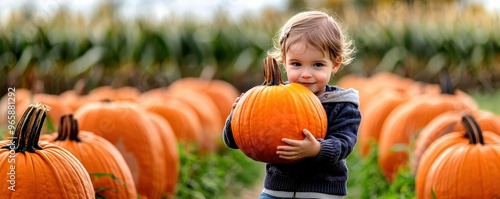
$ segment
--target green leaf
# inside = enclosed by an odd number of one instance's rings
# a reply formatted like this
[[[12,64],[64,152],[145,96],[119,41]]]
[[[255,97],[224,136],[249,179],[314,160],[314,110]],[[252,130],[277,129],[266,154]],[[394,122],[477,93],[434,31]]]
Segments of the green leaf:
[[[97,180],[103,177],[109,177],[113,179],[115,181],[123,185],[124,185],[124,182],[117,178],[116,177],[114,174],[110,173],[109,173],[92,172],[88,174],[93,177]]]

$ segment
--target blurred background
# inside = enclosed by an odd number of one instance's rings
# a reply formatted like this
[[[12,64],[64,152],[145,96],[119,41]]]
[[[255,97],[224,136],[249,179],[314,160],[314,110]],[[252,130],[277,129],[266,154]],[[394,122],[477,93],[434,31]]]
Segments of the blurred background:
[[[433,1],[357,0],[351,1],[335,0],[297,1],[293,0],[265,1],[220,0],[216,1],[179,0],[161,1],[156,0],[142,1],[133,0],[121,1],[75,1],[53,0],[21,1],[4,0],[0,4],[0,94],[6,94],[6,87],[13,86],[27,88],[37,92],[57,94],[79,85],[84,93],[100,85],[123,86],[133,86],[143,91],[153,88],[164,86],[182,77],[204,77],[228,81],[242,91],[262,82],[262,59],[270,48],[274,36],[286,19],[299,11],[314,9],[323,9],[334,13],[354,40],[358,50],[355,61],[338,74],[337,79],[346,74],[353,73],[368,76],[381,71],[388,71],[418,80],[435,83],[438,72],[445,70],[450,71],[457,87],[465,90],[474,89],[491,92],[499,85],[500,65],[499,3],[493,0]]]
[[[368,78],[381,74],[389,74],[434,85],[439,84],[443,73],[450,74],[452,87],[470,95],[481,109],[500,115],[500,1],[492,0],[315,0],[311,1],[297,0],[216,0],[212,1],[192,0],[99,0],[80,1],[58,0],[1,0],[0,8],[0,96],[5,96],[11,87],[30,93],[22,96],[29,99],[31,94],[44,93],[56,96],[69,91],[75,96],[55,103],[79,106],[80,101],[97,88],[133,88],[133,101],[141,101],[140,94],[158,88],[165,88],[184,78],[191,77],[229,82],[239,92],[243,92],[263,82],[262,62],[279,28],[293,15],[301,11],[319,9],[329,11],[346,30],[357,48],[355,60],[336,74],[331,83],[356,87],[360,92],[361,108],[373,101],[379,101],[383,95],[374,95],[379,91]],[[262,189],[263,164],[249,159],[239,151],[222,148],[206,157],[180,152],[180,171],[176,198],[239,198],[246,195],[253,199]],[[376,151],[362,158],[356,150],[348,159],[349,171],[349,198],[415,198],[415,175],[410,172],[400,173],[394,182],[388,181],[379,169]],[[382,88],[402,82],[391,82],[382,75],[373,81],[387,81]],[[364,85],[355,82],[345,83],[353,74]],[[228,105],[239,94],[229,91]],[[371,118],[362,110],[363,122]],[[221,129],[216,129],[215,134],[219,142]],[[7,130],[4,120],[0,125],[0,130]],[[227,115],[223,112],[219,127]],[[17,101],[23,93],[17,92]],[[374,118],[381,118],[377,111]],[[408,100],[417,96],[409,95]]]

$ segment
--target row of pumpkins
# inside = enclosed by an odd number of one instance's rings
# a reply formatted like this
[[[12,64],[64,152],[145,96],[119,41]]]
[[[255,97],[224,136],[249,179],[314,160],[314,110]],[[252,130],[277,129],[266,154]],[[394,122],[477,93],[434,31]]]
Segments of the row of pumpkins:
[[[440,84],[428,84],[401,77],[391,73],[379,73],[369,77],[364,77],[353,75],[345,76],[338,81],[339,86],[356,88],[360,94],[360,108],[363,119],[360,125],[358,142],[357,146],[362,156],[367,157],[372,151],[377,151],[378,163],[384,175],[390,183],[394,180],[399,170],[403,168],[410,168],[416,179],[415,186],[417,198],[500,198],[500,166],[500,117],[489,111],[479,109],[473,98],[466,93],[452,87],[450,83],[450,77],[446,75],[441,76]],[[378,150],[372,149],[376,146]]]
[[[235,98],[239,95],[239,91],[229,83],[221,80],[205,80],[191,77],[177,80],[167,87],[153,89],[143,92],[133,87],[112,88],[108,86],[98,87],[85,95],[79,95],[73,89],[58,95],[40,93],[32,94],[29,90],[20,88],[15,89],[17,127],[13,136],[8,129],[3,133],[5,140],[0,141],[0,172],[9,173],[15,166],[15,175],[11,175],[12,181],[1,180],[0,184],[3,188],[0,192],[3,198],[36,198],[43,196],[49,198],[91,198],[95,197],[116,198],[174,198],[180,168],[178,146],[189,153],[200,155],[215,153],[223,147],[221,132]],[[8,94],[1,99],[0,111],[7,114]],[[0,118],[0,125],[9,126],[7,118],[4,114]],[[6,138],[16,137],[15,143]],[[10,163],[13,156],[16,164]],[[15,191],[7,190],[10,185]]]

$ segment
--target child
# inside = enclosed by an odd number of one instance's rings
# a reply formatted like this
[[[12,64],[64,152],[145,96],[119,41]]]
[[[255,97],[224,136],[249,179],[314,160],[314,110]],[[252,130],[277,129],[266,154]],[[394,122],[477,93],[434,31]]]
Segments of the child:
[[[353,48],[335,20],[324,12],[316,11],[306,11],[298,14],[289,19],[287,23],[281,28],[281,34],[273,49],[269,51],[268,56],[282,62],[289,82],[302,84],[314,93],[320,100],[326,112],[328,120],[328,128],[325,138],[316,138],[306,129],[302,130],[306,139],[300,140],[282,139],[284,145],[277,148],[277,154],[284,159],[291,160],[304,159],[296,163],[290,164],[267,164],[264,188],[260,196],[261,199],[272,198],[341,198],[347,194],[346,182],[348,178],[348,171],[345,159],[352,151],[357,141],[357,133],[361,118],[358,99],[358,92],[353,89],[345,90],[341,88],[327,85],[331,77],[344,65],[348,64],[352,59]],[[237,149],[231,130],[232,112],[227,119],[223,134],[223,138],[226,145],[231,148]],[[239,99],[238,97],[232,107],[234,108]]]

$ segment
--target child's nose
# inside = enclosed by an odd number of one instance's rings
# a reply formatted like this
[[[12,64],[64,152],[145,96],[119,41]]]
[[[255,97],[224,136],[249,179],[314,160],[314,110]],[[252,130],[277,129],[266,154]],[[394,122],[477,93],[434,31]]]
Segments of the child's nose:
[[[308,78],[312,77],[312,73],[307,69],[304,69],[301,74],[302,77],[304,78]]]

